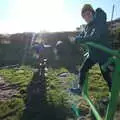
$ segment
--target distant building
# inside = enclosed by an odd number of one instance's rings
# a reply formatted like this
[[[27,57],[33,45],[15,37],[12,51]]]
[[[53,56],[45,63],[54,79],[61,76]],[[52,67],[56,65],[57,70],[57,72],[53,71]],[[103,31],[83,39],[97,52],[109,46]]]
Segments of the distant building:
[[[117,29],[120,29],[120,18],[116,19],[112,21],[109,21],[108,24],[109,30],[114,31],[112,32],[116,32]]]

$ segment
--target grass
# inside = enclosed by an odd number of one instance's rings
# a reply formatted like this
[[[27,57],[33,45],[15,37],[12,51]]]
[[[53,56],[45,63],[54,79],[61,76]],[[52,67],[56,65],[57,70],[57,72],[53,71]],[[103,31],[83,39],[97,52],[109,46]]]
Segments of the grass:
[[[8,82],[12,84],[18,84],[19,86],[19,91],[20,91],[18,95],[19,97],[12,98],[8,100],[4,101],[0,101],[0,118],[4,119],[5,120],[19,120],[21,117],[25,106],[24,102],[26,95],[26,90],[27,86],[30,82],[32,79],[33,73],[31,68],[27,66],[22,66],[19,70],[17,69],[4,69],[0,70],[0,76],[3,76],[6,82]],[[59,112],[56,111],[57,116],[61,117],[63,113],[65,113],[65,108],[69,108],[71,103],[71,102],[75,102],[77,100],[80,106],[78,106],[84,108],[87,106],[88,109],[88,105],[85,104],[87,103],[82,104],[83,101],[80,101],[79,97],[75,96],[69,96],[68,92],[66,92],[67,88],[71,87],[71,83],[74,78],[75,80],[75,75],[70,73],[64,80],[58,77],[59,74],[64,72],[68,72],[69,71],[63,68],[57,69],[55,69],[49,68],[48,71],[46,79],[47,85],[47,100],[49,103],[50,104],[54,105],[55,108],[59,107],[62,110]],[[96,64],[89,72],[89,82],[90,86],[89,87],[90,92],[89,94],[95,104],[100,98],[101,98],[108,95],[108,88],[101,74],[98,66]],[[24,90],[24,94],[23,92]]]
[[[101,73],[98,65],[95,65],[89,72],[89,78],[88,76],[89,82],[89,87],[90,93],[89,93],[92,98],[94,98],[94,102],[96,102],[103,97],[108,96],[108,87],[105,80],[104,79]]]

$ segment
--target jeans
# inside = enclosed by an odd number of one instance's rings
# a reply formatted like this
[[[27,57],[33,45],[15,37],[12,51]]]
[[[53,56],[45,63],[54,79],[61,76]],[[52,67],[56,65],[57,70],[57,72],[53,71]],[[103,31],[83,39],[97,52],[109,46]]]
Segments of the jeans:
[[[97,63],[93,62],[90,58],[87,58],[87,59],[84,63],[81,69],[80,68],[79,77],[79,83],[82,88],[84,83],[85,77],[85,76],[88,71],[92,66],[96,64]],[[105,80],[106,81],[109,88],[109,91],[111,91],[112,81],[110,74],[110,72],[111,72],[108,68],[107,71],[104,72],[101,68],[101,66],[105,63],[102,63],[102,64],[98,62],[98,63],[100,67],[101,72]],[[105,62],[106,62],[106,61],[105,60]]]

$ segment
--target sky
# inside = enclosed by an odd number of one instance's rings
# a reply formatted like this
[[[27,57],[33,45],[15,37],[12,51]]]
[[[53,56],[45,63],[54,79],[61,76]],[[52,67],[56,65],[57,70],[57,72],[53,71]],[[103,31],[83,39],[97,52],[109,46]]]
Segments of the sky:
[[[84,4],[89,3],[93,6],[94,10],[95,9],[99,7],[103,9],[107,14],[107,19],[108,21],[111,20],[112,8],[113,4],[115,4],[115,10],[113,19],[120,17],[120,0],[0,0],[0,33],[7,33],[12,34],[10,33],[25,32],[39,32],[46,31],[50,32],[69,31],[73,31],[82,24],[85,24],[85,21],[82,19],[81,14],[81,9]]]

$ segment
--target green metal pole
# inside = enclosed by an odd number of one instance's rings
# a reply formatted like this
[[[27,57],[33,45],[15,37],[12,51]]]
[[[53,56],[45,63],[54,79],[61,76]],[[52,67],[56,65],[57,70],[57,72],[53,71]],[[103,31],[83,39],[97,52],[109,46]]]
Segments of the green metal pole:
[[[73,104],[72,107],[72,109],[75,113],[77,117],[80,117],[80,109],[76,106],[78,105]]]
[[[94,105],[90,99],[87,95],[85,95],[83,96],[86,101],[87,101],[91,108],[96,118],[96,120],[103,120],[99,113],[98,112]]]
[[[88,97],[88,73],[86,73],[84,84],[83,89],[82,96],[86,95],[85,96],[87,95]]]
[[[119,52],[115,50],[113,50],[104,46],[102,46],[102,45],[91,42],[87,42],[86,44],[98,49],[103,51],[113,56],[119,57],[120,59],[120,52]]]
[[[95,107],[94,106],[94,105],[90,99],[88,93],[88,72],[86,75],[85,83],[84,84],[83,91],[82,95],[85,100],[87,101],[91,108],[97,120],[102,120],[102,118],[99,114]]]
[[[120,90],[120,59],[116,59],[115,62],[115,70],[113,74],[112,85],[112,87],[111,98],[108,106],[106,115],[105,120],[113,120],[114,115],[116,111],[117,103],[118,98]]]

